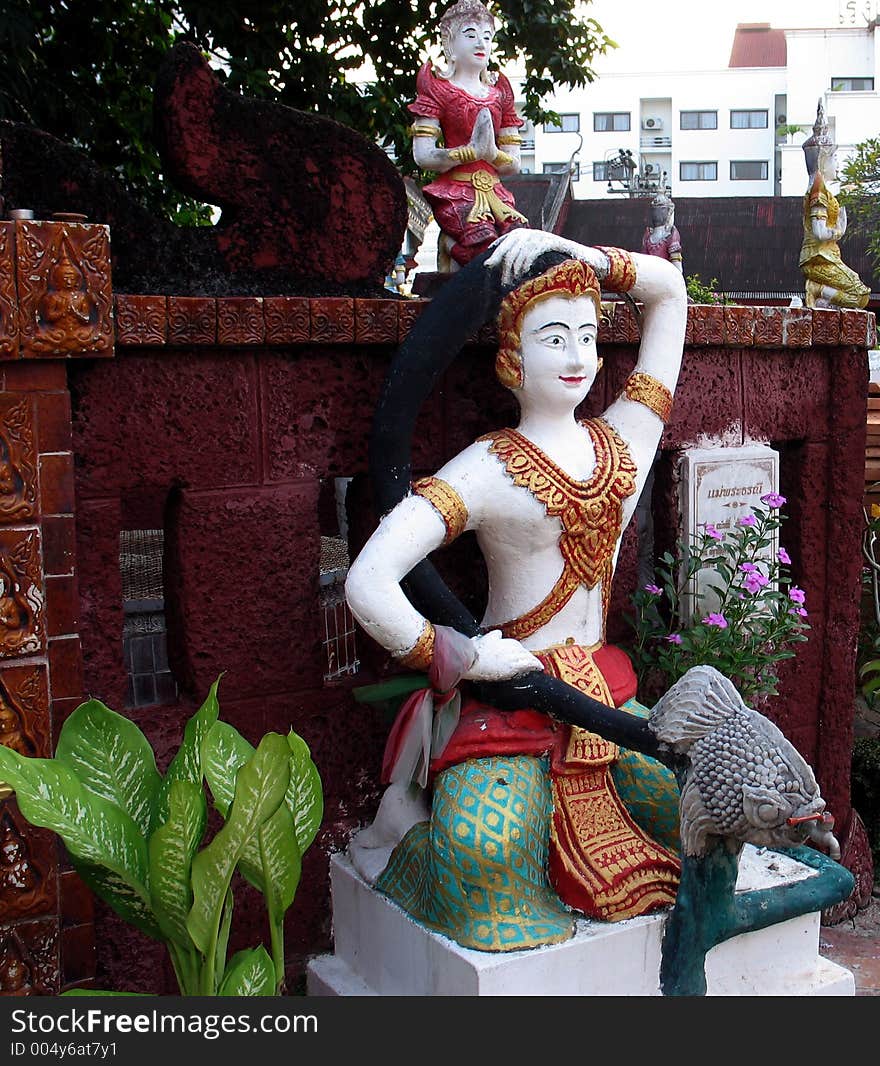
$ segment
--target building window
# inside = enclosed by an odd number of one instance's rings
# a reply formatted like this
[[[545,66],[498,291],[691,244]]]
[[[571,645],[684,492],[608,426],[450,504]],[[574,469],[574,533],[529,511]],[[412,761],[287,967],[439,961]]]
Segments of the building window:
[[[595,132],[621,132],[630,130],[630,112],[604,112],[602,113],[594,113],[593,118],[593,128]]]
[[[768,161],[730,161],[730,180],[766,180],[768,177]]]
[[[717,111],[700,111],[691,110],[680,112],[680,129],[684,130],[717,129]]]
[[[717,162],[698,161],[700,162],[680,162],[680,181],[713,181],[717,180]]]
[[[566,162],[560,162],[556,163],[543,163],[543,174],[562,173],[568,172],[571,165],[572,169],[571,181],[577,181],[580,177],[580,163],[570,164]]]
[[[768,112],[765,108],[764,110],[731,110],[730,115],[730,129],[762,129],[768,127]]]
[[[844,77],[842,78],[832,77],[831,82],[831,87],[832,91],[852,92],[859,91],[873,91],[874,87],[874,81],[873,77]]]
[[[599,182],[604,182],[611,179],[611,170],[609,162],[603,161],[594,161],[592,165],[593,171],[593,180]]]
[[[580,114],[560,114],[560,124],[556,124],[549,122],[545,122],[542,130],[546,133],[558,133],[563,132],[567,133],[580,131]]]

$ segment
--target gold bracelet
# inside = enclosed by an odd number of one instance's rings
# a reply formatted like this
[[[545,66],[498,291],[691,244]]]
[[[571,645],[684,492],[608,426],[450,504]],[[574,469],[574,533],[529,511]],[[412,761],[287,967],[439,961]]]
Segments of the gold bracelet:
[[[398,654],[394,656],[400,664],[414,670],[427,670],[430,666],[433,659],[435,635],[434,625],[425,619],[420,636],[410,650],[402,654]]]
[[[440,128],[427,125],[414,124],[410,127],[410,131],[413,137],[437,137],[440,132]]]
[[[602,281],[602,287],[608,291],[617,292],[628,292],[634,285],[637,279],[635,263],[628,252],[620,248],[604,246],[596,246],[598,250],[604,253],[609,258],[609,270],[607,275]]]
[[[513,163],[513,158],[507,152],[499,151],[493,161],[493,166],[497,167],[508,165]]]
[[[446,535],[443,543],[447,544],[458,537],[465,529],[468,519],[468,510],[458,493],[444,480],[432,476],[419,479],[413,483],[412,490],[413,494],[423,497],[438,512],[446,527]]]
[[[500,136],[497,141],[497,145],[518,145],[522,143],[522,137],[517,134],[509,134]]]
[[[473,162],[476,158],[476,151],[471,145],[465,145],[449,150],[449,157],[457,162]]]
[[[624,391],[625,396],[633,402],[641,403],[657,415],[665,423],[669,420],[673,401],[672,393],[664,384],[652,376],[642,372],[634,372],[626,381]]]

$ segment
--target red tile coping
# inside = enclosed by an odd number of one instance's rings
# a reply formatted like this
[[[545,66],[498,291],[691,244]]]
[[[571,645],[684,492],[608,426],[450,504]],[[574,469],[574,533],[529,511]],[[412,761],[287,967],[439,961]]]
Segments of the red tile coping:
[[[332,297],[211,297],[139,296],[115,294],[116,343],[121,347],[347,344],[395,345],[404,339],[430,300],[423,298],[403,299]],[[688,310],[686,345],[771,348],[853,345],[877,345],[876,317],[873,311],[793,308],[771,306],[690,304]],[[637,344],[640,326],[630,304],[618,301],[600,324],[600,343]],[[493,344],[497,336],[494,323],[485,323],[474,336],[474,344]]]

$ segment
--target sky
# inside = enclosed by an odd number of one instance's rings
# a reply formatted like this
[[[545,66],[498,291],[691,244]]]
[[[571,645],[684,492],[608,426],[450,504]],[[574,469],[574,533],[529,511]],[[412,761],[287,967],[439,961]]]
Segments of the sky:
[[[607,55],[595,58],[593,66],[598,73],[683,70],[709,70],[727,66],[735,28],[738,23],[765,22],[776,28],[818,27],[829,28],[845,25],[866,25],[865,12],[876,17],[880,0],[714,0],[611,0],[594,0],[584,7],[587,15],[596,19],[607,33],[620,47]]]

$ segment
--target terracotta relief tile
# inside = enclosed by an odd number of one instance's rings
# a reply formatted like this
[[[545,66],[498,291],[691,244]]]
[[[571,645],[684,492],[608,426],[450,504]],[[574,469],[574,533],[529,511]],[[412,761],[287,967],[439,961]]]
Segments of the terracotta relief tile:
[[[17,297],[15,288],[14,247],[14,222],[0,222],[0,360],[19,358],[19,335]]]
[[[231,345],[263,344],[265,336],[265,329],[263,315],[263,300],[258,297],[225,297],[217,300],[217,331],[219,344]]]
[[[0,642],[0,659],[39,653],[45,646],[45,603],[40,562],[39,533],[34,529],[0,529],[0,621],[3,638]]]
[[[36,449],[32,404],[28,397],[13,393],[2,393],[0,397],[0,524],[19,523],[34,518],[38,512]]]
[[[115,300],[116,344],[130,346],[161,346],[166,344],[167,332],[167,298],[163,296],[117,294]]]
[[[69,453],[47,454],[41,455],[39,460],[41,509],[44,514],[72,514],[75,506],[74,491],[73,456]]]
[[[29,757],[47,757],[51,755],[52,747],[46,665],[18,665],[6,663],[0,666],[0,743]]]
[[[49,663],[53,700],[53,711],[57,701],[75,698],[80,701],[84,698],[80,641],[77,637],[62,637],[49,640]]]
[[[692,304],[688,309],[688,328],[690,335],[685,341],[694,345],[720,345],[724,343],[724,316],[725,308],[721,305]]]
[[[67,369],[65,364],[58,360],[41,362],[27,361],[0,363],[0,378],[4,390],[11,392],[65,391],[67,387]]]
[[[724,306],[724,345],[739,347],[751,347],[753,343],[755,323],[755,308],[748,306]]]
[[[212,345],[216,343],[216,300],[208,297],[181,297],[169,296],[168,301],[168,345]]]
[[[94,912],[94,897],[90,890],[74,870],[65,870],[60,874],[59,881],[62,927],[68,927],[89,923],[93,920]]]
[[[309,341],[311,333],[310,300],[304,297],[281,296],[283,297],[264,297],[263,303],[266,343],[274,345],[304,343]]]
[[[787,347],[810,347],[812,343],[812,311],[807,308],[783,308],[783,345]]]
[[[354,341],[354,308],[353,299],[349,297],[320,297],[310,299],[311,329],[311,340],[322,343],[349,343]]]
[[[18,923],[0,930],[0,995],[19,996],[56,996],[60,986],[59,922],[57,918]]]
[[[867,347],[872,348],[877,347],[878,341],[878,333],[877,316],[875,312],[869,312],[869,318],[867,332]]]
[[[89,924],[63,929],[61,935],[61,963],[64,986],[76,985],[94,978],[96,967],[95,942],[95,930],[93,925]]]
[[[783,320],[785,309],[780,307],[756,307],[754,342],[755,347],[781,347],[783,343]]]
[[[57,879],[58,860],[55,833],[31,826],[21,814],[13,798],[0,805],[0,923],[32,918],[55,912],[58,902]]]
[[[356,298],[354,302],[355,316],[355,343],[396,344],[398,339],[398,301],[390,299],[374,299]]]
[[[818,346],[838,346],[840,337],[840,311],[836,309],[818,309],[812,309],[812,344]]]
[[[27,357],[113,356],[114,337],[108,226],[62,222],[30,221],[16,223],[16,259],[21,355]]]
[[[75,561],[75,519],[71,516],[47,516],[42,523],[43,566],[45,575],[65,575],[73,573]]]
[[[72,424],[70,394],[65,392],[37,394],[35,400],[37,415],[37,427],[38,449],[40,453],[72,451]]]
[[[628,302],[622,300],[614,302],[611,306],[612,311],[610,326],[611,335],[609,339],[612,343],[638,344],[640,339],[640,329],[635,312]]]
[[[415,322],[429,304],[429,299],[412,299],[397,302],[398,320],[398,334],[401,341],[406,337]]]
[[[53,726],[53,733],[57,736],[64,723],[70,715],[83,701],[84,698],[82,694],[60,699],[52,699],[51,704],[51,718]]]
[[[47,632],[49,638],[77,633],[79,628],[79,596],[76,576],[45,577]]]
[[[848,310],[841,311],[840,345],[846,345],[867,346],[868,334],[868,323],[869,313],[859,310]]]

